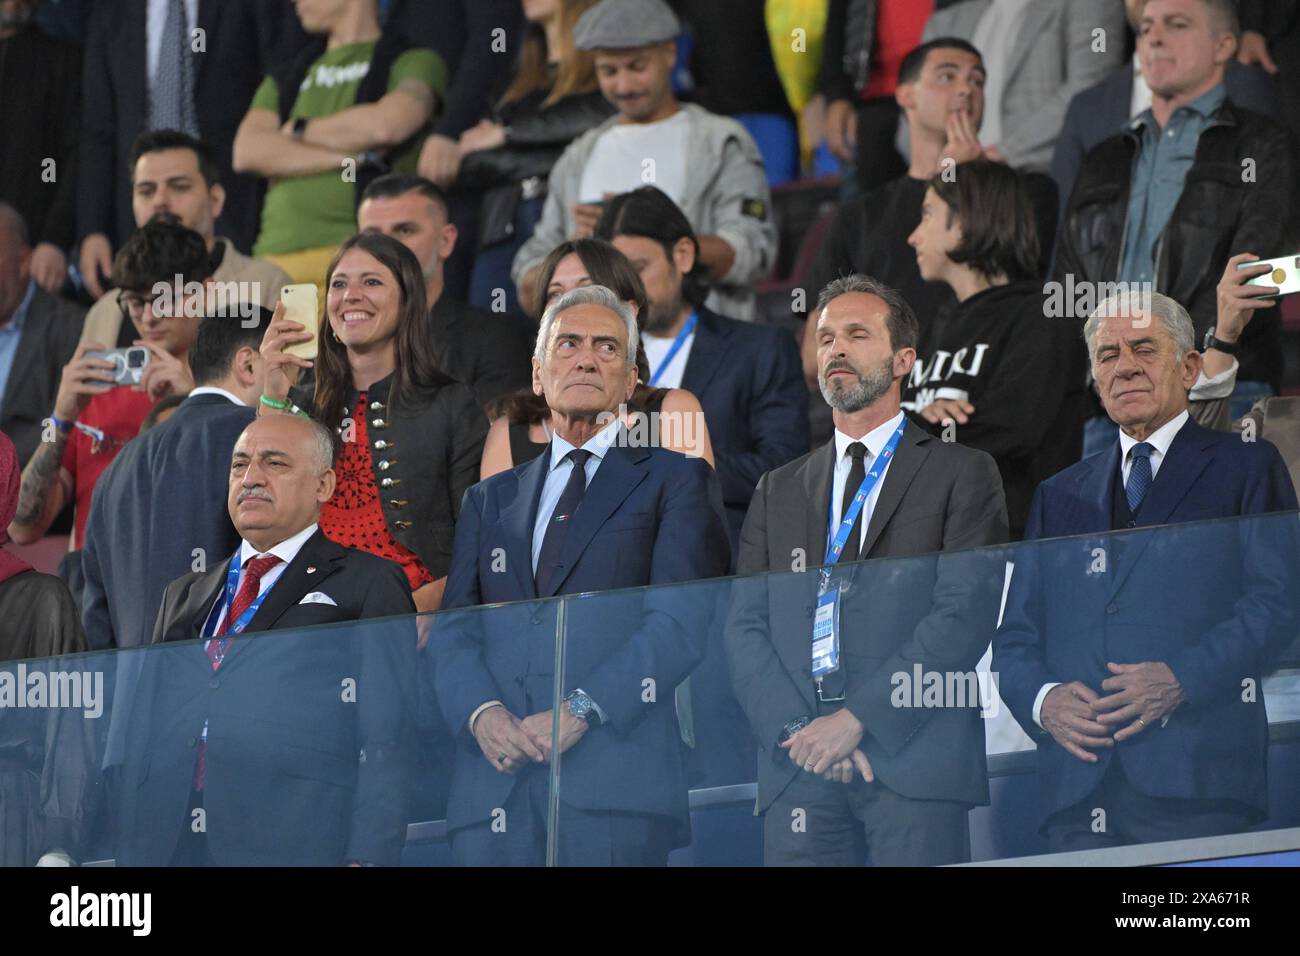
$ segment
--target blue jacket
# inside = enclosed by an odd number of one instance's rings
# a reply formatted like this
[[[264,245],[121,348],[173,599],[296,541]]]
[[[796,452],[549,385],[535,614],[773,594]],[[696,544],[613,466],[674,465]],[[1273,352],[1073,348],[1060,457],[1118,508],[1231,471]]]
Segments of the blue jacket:
[[[432,636],[437,700],[457,743],[447,815],[448,830],[488,820],[524,774],[501,774],[488,764],[468,728],[470,714],[486,700],[499,700],[517,717],[551,709],[558,602],[538,600],[555,595],[584,595],[565,602],[565,665],[561,692],[584,689],[605,713],[607,722],[587,732],[563,757],[563,801],[581,808],[655,814],[676,819],[682,837],[687,831],[687,791],[673,691],[703,657],[716,584],[687,584],[607,595],[585,595],[590,592],[690,582],[727,573],[727,536],[716,503],[716,480],[706,462],[656,448],[609,448],[572,521],[561,557],[568,570],[556,583],[553,594],[538,595],[532,573],[531,543],[538,504],[551,457],[549,449],[538,458],[472,486],[464,496],[443,604],[445,610],[516,601],[503,607],[437,615]]]
[[[1280,455],[1270,442],[1204,429],[1190,420],[1177,433],[1135,520],[1136,530],[1108,534],[1120,471],[1119,442],[1041,483],[1031,506],[1025,544],[1019,547],[1002,625],[995,639],[992,670],[999,675],[999,692],[1020,724],[1037,739],[1044,817],[1087,798],[1116,758],[1131,785],[1151,797],[1235,800],[1263,815],[1267,812],[1266,768],[1267,724],[1259,680],[1294,636],[1299,548],[1293,516],[1231,521],[1211,520],[1296,510],[1296,493]],[[1164,726],[1152,726],[1112,748],[1098,749],[1099,761],[1092,765],[1070,755],[1032,722],[1033,703],[1044,683],[1081,681],[1102,695],[1108,662],[1137,663],[1165,661],[1181,684],[1185,697]]]

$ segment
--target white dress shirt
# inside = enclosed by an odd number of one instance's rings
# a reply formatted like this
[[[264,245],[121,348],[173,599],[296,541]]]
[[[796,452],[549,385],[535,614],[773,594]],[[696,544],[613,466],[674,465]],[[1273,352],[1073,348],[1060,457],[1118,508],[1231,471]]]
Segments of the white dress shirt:
[[[535,575],[544,540],[546,529],[559,502],[574,466],[573,462],[565,457],[576,448],[557,433],[552,440],[550,450],[550,463],[541,494],[534,526],[531,552],[532,570]],[[580,447],[592,453],[585,465],[585,486],[589,487],[608,449],[618,437],[622,422],[616,418]]]
[[[226,390],[216,386],[200,386],[191,390],[187,397],[193,397],[208,394],[214,394],[224,397],[237,406],[248,407],[246,403],[236,395]]]
[[[148,81],[151,87],[156,75],[160,59],[163,36],[170,0],[148,0],[146,24],[147,70]],[[185,0],[188,34],[192,39],[193,30],[197,28],[199,0]]]
[[[867,449],[864,464],[866,471],[870,471],[874,461],[880,455],[893,433],[905,417],[901,410],[897,415],[860,438],[854,438],[836,429],[834,436],[836,452],[836,463],[834,468],[831,501],[832,522],[828,529],[828,540],[833,537],[843,517],[843,501],[845,490],[852,464],[852,456],[848,454],[848,447],[855,442],[861,442]],[[859,550],[865,541],[868,526],[882,487],[887,479],[888,462],[864,502],[860,518]]]
[[[302,531],[276,545],[266,552],[260,552],[246,540],[241,543],[240,554],[240,571],[236,591],[243,585],[249,562],[253,558],[268,555],[276,555],[282,561],[265,572],[259,582],[259,596],[266,593],[297,555],[305,543],[318,530],[318,525],[313,523]],[[228,609],[225,605],[225,591],[224,585],[213,609],[220,608],[212,634],[219,633],[224,623]],[[210,611],[209,620],[213,616]]]
[[[1152,451],[1149,458],[1153,483],[1161,464],[1178,431],[1191,419],[1188,411],[1184,410],[1149,436],[1145,441],[1152,445]],[[1140,442],[1127,434],[1121,429],[1119,435],[1121,458],[1121,471],[1122,487],[1126,487],[1132,464],[1131,449]],[[1052,682],[1043,685],[1035,699],[1032,714],[1033,720],[1041,727],[1040,713],[1043,700],[1051,689],[1058,686],[1059,682]]]
[[[676,336],[664,337],[643,333],[641,339],[645,349],[647,360],[651,373],[651,378],[655,380],[655,387],[664,388],[680,388],[695,336],[694,331],[684,339],[682,346],[674,357],[671,363],[660,372],[660,368]]]

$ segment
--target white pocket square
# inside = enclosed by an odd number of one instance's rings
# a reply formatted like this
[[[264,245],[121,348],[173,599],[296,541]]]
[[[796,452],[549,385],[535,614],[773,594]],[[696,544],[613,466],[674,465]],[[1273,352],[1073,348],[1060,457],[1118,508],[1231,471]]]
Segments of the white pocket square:
[[[301,604],[324,604],[337,607],[337,603],[330,597],[322,592],[311,592],[304,597],[297,603]]]

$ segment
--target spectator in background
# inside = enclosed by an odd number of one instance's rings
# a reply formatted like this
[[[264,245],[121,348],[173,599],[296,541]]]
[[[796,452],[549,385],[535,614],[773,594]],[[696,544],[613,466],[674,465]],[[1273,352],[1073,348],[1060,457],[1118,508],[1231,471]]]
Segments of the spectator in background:
[[[858,190],[865,194],[902,176],[909,168],[894,143],[901,111],[896,94],[902,61],[918,46],[928,18],[936,7],[940,9],[952,2],[929,0],[830,0],[818,87],[825,104],[825,141],[835,157],[853,166]],[[825,281],[813,285],[821,289]]]
[[[176,129],[211,144],[227,196],[216,230],[247,251],[257,233],[260,185],[250,176],[234,176],[229,156],[239,122],[259,80],[273,64],[284,6],[262,0],[98,0],[89,6],[84,36],[80,155],[87,158],[77,169],[77,234],[80,239],[79,266],[82,281],[92,297],[102,297],[115,252],[133,232],[132,153],[138,135],[152,129]]]
[[[1083,352],[1075,323],[1046,314],[1043,284],[1037,279],[1038,243],[1031,200],[1017,173],[1005,165],[981,158],[957,165],[951,177],[936,175],[927,186],[920,223],[910,238],[922,277],[951,287],[957,305],[922,329],[916,360],[903,387],[902,408],[919,415],[937,435],[986,452],[996,460],[1004,488],[1011,538],[1017,540],[1022,536],[1032,493],[1039,482],[1079,460],[1084,412]]]
[[[1017,169],[1047,170],[1071,97],[1098,82],[1122,64],[1123,55],[1124,10],[1121,0],[967,0],[933,14],[925,27],[923,41],[946,35],[968,39],[983,55],[988,74],[985,92],[985,122],[980,131],[980,142],[991,151],[991,158],[1001,158]]]
[[[300,404],[342,437],[336,462],[337,490],[322,506],[320,522],[324,534],[337,544],[362,549],[401,565],[419,611],[438,609],[450,564],[455,524],[465,490],[476,481],[487,422],[470,389],[439,371],[429,331],[422,270],[417,256],[397,239],[365,232],[346,240],[325,274],[329,290],[315,362],[284,352],[285,346],[311,338],[299,323],[285,319],[280,306],[260,348],[266,373],[260,413],[293,412]],[[303,369],[314,369],[314,390],[291,390]]]
[[[456,190],[471,193],[479,200],[466,239],[475,244],[469,301],[479,308],[523,314],[509,271],[518,248],[531,236],[542,213],[549,173],[569,142],[609,117],[614,110],[598,89],[592,53],[574,48],[573,32],[577,19],[597,0],[531,0],[523,6],[529,24],[510,85],[493,111],[493,116],[464,131],[459,138],[460,163]]]
[[[5,148],[0,153],[0,201],[11,204],[28,224],[33,241],[30,272],[42,290],[59,293],[68,278],[68,256],[75,239],[75,203],[78,124],[73,118],[79,113],[81,52],[71,44],[51,38],[30,23],[39,0],[9,0],[0,7],[0,129],[5,130]]]
[[[1121,132],[1126,124],[1152,105],[1152,93],[1144,74],[1136,40],[1141,28],[1141,12],[1146,0],[1125,0],[1132,55],[1124,67],[1112,73],[1099,83],[1077,94],[1071,101],[1053,153],[1050,171],[1057,184],[1061,213],[1063,218],[1079,170],[1088,151],[1109,137]],[[1257,65],[1248,66],[1236,60],[1230,60],[1225,67],[1224,86],[1230,99],[1239,106],[1277,118],[1280,108],[1276,87],[1263,66]]]
[[[746,323],[716,314],[702,304],[707,290],[699,268],[699,245],[686,217],[662,191],[652,185],[607,200],[595,233],[625,255],[642,280],[649,298],[649,311],[640,329],[650,369],[650,387],[686,389],[698,399],[707,425],[727,513],[733,554],[754,488],[762,474],[806,453],[809,446],[807,392],[801,379],[798,350],[791,336],[782,328]]]
[[[454,300],[445,290],[443,267],[459,239],[455,225],[449,224],[447,198],[434,184],[414,174],[389,174],[373,181],[365,190],[357,215],[357,230],[385,234],[401,242],[415,254],[421,266],[435,358],[444,374],[472,388],[481,405],[528,385],[532,336],[526,325],[515,317],[487,311]]]
[[[1225,264],[1233,254],[1252,250],[1267,258],[1286,253],[1298,231],[1297,143],[1285,126],[1239,107],[1224,93],[1224,68],[1236,51],[1236,15],[1229,0],[1148,0],[1143,9],[1139,45],[1144,75],[1152,91],[1152,105],[1123,131],[1090,150],[1080,171],[1061,230],[1056,257],[1056,279],[1075,285],[1106,282],[1144,283],[1184,304],[1194,321],[1197,341],[1237,355],[1240,362],[1232,417],[1242,415],[1256,398],[1277,392],[1282,375],[1280,319],[1275,309],[1260,312],[1233,347],[1208,340],[1217,313],[1216,287]],[[1085,439],[1085,455],[1113,440],[1114,431],[1104,418],[1096,418]]]
[[[1083,328],[1091,364],[1107,412],[1121,429],[1103,453],[1085,459],[1040,485],[1031,507],[1026,539],[1076,537],[1067,551],[1044,545],[1018,551],[992,660],[1001,695],[1022,728],[1035,737],[1042,794],[1040,822],[1051,852],[1204,837],[1239,831],[1267,816],[1267,718],[1263,700],[1242,691],[1256,685],[1296,634],[1297,553],[1294,522],[1207,520],[1297,510],[1296,493],[1275,445],[1202,428],[1189,418],[1186,398],[1200,367],[1191,318],[1180,304],[1158,293],[1130,292],[1103,299]],[[1106,574],[1083,562],[1074,570],[1074,556],[1106,554]],[[1128,528],[1146,529],[1183,522],[1183,528],[1100,537],[1099,533]],[[1106,808],[1106,826],[1097,828],[1097,807]],[[1193,19],[1184,30],[1205,29]]]
[[[134,143],[131,160],[132,210],[137,228],[159,217],[169,217],[201,235],[211,256],[210,273],[214,281],[244,284],[235,300],[262,306],[277,301],[281,287],[291,281],[284,271],[269,262],[244,255],[230,238],[218,237],[215,230],[228,198],[221,179],[221,167],[209,145],[182,132],[162,129],[143,133]],[[117,301],[120,290],[112,287],[91,308],[86,317],[82,340],[129,345],[134,335],[131,325],[123,321],[123,313]]]
[[[1242,29],[1237,58],[1243,64],[1260,66],[1274,77],[1278,85],[1284,121],[1294,134],[1300,137],[1300,0],[1238,0],[1238,10]]]
[[[613,290],[622,301],[632,304],[640,331],[651,313],[646,290],[635,268],[619,250],[599,239],[566,240],[550,252],[539,269],[534,297],[546,307],[574,288],[597,284]],[[530,388],[493,404],[488,414],[493,420],[485,443],[481,469],[482,479],[527,463],[545,452],[554,436],[547,399]],[[660,433],[663,447],[714,463],[710,437],[698,399],[685,389],[648,386],[651,375],[643,341],[639,334],[636,354],[637,384],[626,406],[631,413],[646,415],[660,412],[682,421],[696,422],[701,426],[692,434]]]
[[[168,394],[187,394],[193,386],[186,359],[195,337],[204,303],[172,285],[179,274],[186,284],[206,281],[210,260],[206,245],[197,233],[171,222],[152,222],[139,229],[117,253],[111,281],[122,290],[118,300],[141,338],[135,342],[151,353],[139,385],[114,384],[113,363],[86,355],[87,350],[106,348],[101,343],[82,343],[71,361],[64,367],[50,420],[52,441],[42,441],[24,470],[18,511],[9,529],[10,538],[24,545],[39,540],[69,501],[75,503],[74,531],[63,577],[80,597],[80,553],[96,483],[123,446],[138,435],[140,426],[157,399]],[[164,283],[167,293],[160,296],[154,287]]]
[[[16,447],[20,469],[27,463],[40,442],[48,413],[53,404],[62,367],[72,358],[81,332],[83,309],[42,289],[30,271],[33,253],[25,223],[20,213],[8,203],[0,202],[0,430],[11,436]]]
[[[601,92],[618,108],[619,114],[572,142],[551,171],[543,215],[533,235],[517,253],[511,270],[525,308],[535,312],[538,304],[528,300],[542,258],[564,239],[591,236],[605,198],[641,186],[648,175],[680,207],[699,236],[701,262],[711,276],[710,306],[735,318],[752,319],[754,312],[753,284],[767,273],[775,257],[776,232],[770,218],[770,197],[761,159],[750,135],[735,121],[677,101],[671,86],[679,24],[663,0],[603,0],[582,15],[575,31],[576,47],[594,52]]]
[[[304,30],[314,39],[283,69],[267,76],[258,88],[234,140],[234,168],[270,179],[254,254],[276,263],[297,282],[319,283],[339,244],[355,231],[355,210],[361,190],[381,170],[413,171],[418,151],[417,135],[433,115],[436,98],[446,86],[445,65],[432,50],[411,46],[397,29],[381,33],[376,0],[305,0],[294,7]]]
[[[256,407],[264,385],[259,347],[272,313],[264,308],[252,321],[216,315],[202,319],[189,359],[195,386],[168,421],[129,443],[99,479],[83,546],[84,583],[81,617],[91,649],[147,645],[167,585],[175,579],[233,553],[240,540],[223,505],[228,465],[237,438],[256,417]]]

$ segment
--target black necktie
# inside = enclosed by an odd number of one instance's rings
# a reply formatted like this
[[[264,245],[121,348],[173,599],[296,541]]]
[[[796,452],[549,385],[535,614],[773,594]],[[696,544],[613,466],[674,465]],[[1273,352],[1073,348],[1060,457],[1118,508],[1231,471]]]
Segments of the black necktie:
[[[847,514],[856,494],[866,475],[864,458],[867,450],[862,442],[853,442],[848,447],[847,452],[852,458],[852,463],[843,492],[840,517],[841,523]],[[859,556],[863,515],[865,511],[865,503],[855,519],[839,561],[855,561]]]
[[[574,449],[565,456],[572,464],[571,472],[560,498],[547,524],[535,574],[539,594],[550,594],[548,586],[554,575],[564,572],[559,560],[568,529],[584,495],[586,486],[585,465],[592,453],[582,449]]]

